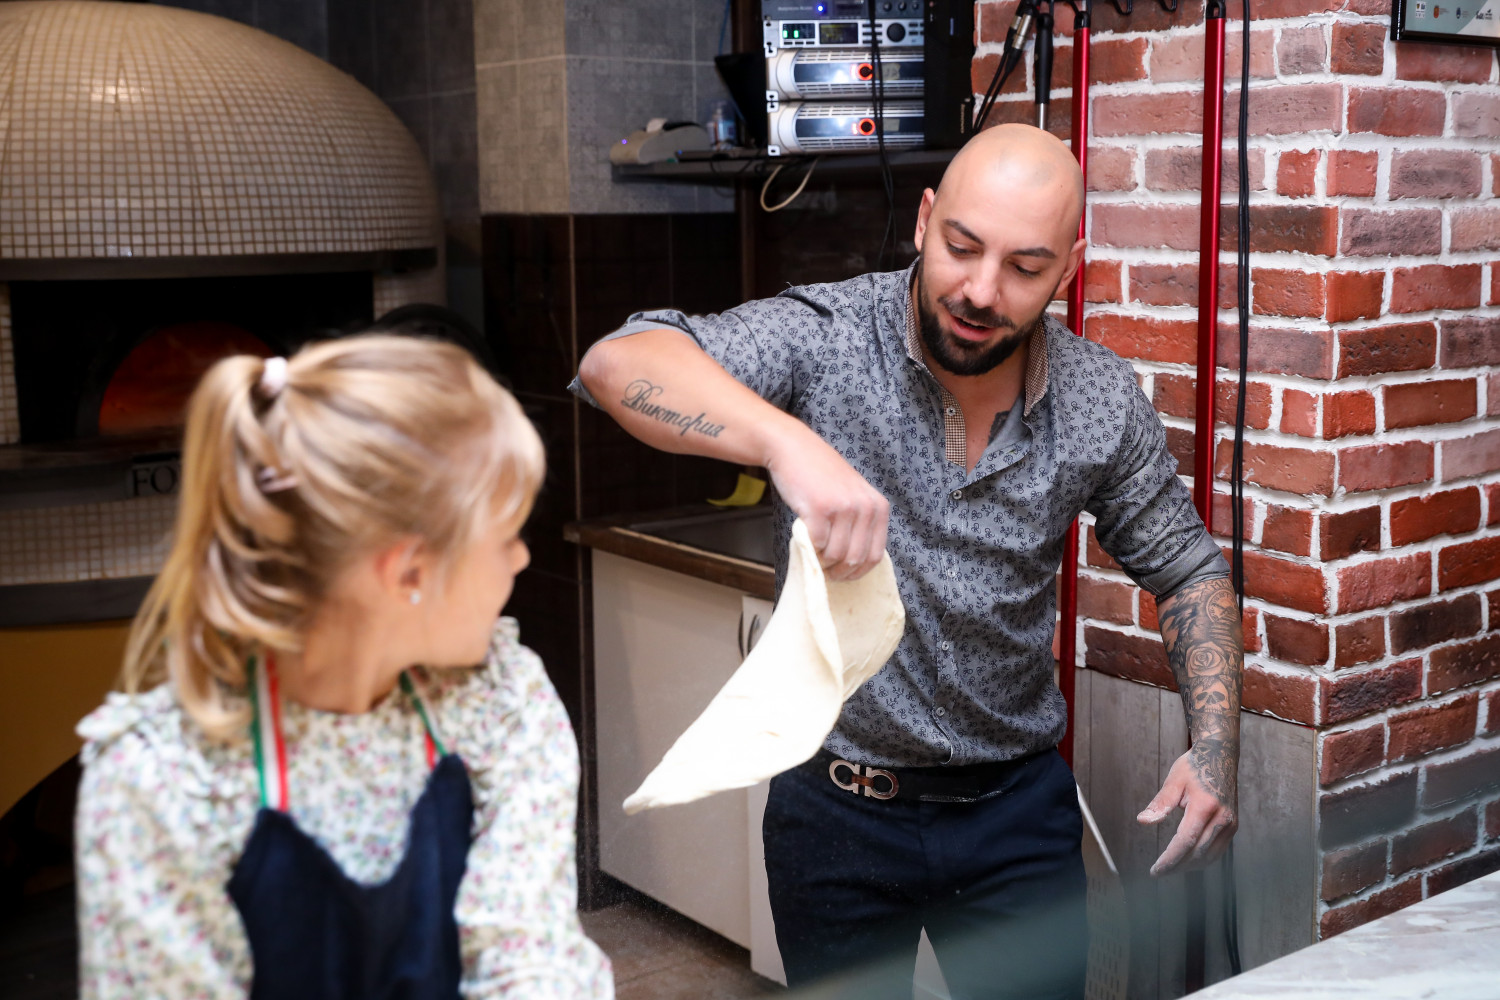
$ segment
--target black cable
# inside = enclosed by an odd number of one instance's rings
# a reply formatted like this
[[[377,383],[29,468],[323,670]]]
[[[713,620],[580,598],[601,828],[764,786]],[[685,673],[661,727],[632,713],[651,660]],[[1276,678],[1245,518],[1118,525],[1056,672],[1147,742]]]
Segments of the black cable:
[[[1037,126],[1044,129],[1048,128],[1048,116],[1050,109],[1050,92],[1053,61],[1053,4],[1048,0],[1037,4],[1035,43],[1033,48],[1035,104],[1038,110]]]
[[[1250,82],[1251,0],[1242,0],[1242,73],[1239,98],[1237,148],[1238,158],[1238,199],[1237,224],[1238,388],[1230,478],[1231,506],[1232,581],[1237,597],[1241,619],[1244,611],[1244,515],[1244,486],[1243,463],[1249,340],[1249,225],[1248,91]],[[1233,845],[1232,840],[1223,860],[1223,874],[1226,948],[1231,974],[1238,975],[1242,970],[1239,940]]]
[[[1011,74],[1020,64],[1024,49],[1025,38],[1031,27],[1036,11],[1033,0],[1023,0],[1015,14],[995,73],[986,91],[975,120],[974,133],[982,130],[998,94]]]
[[[886,222],[877,259],[876,270],[886,270],[888,266],[887,249],[894,256],[895,218],[895,199],[893,177],[888,157],[885,139],[885,100],[884,77],[876,12],[876,0],[867,0],[867,9],[871,46],[871,63],[873,72],[872,89],[872,110],[875,123],[881,178],[887,204]]]
[[[976,133],[981,130],[999,93],[1019,63],[1019,59],[1008,59],[1010,53],[1007,49],[1002,54],[994,74],[981,102],[974,129]]]
[[[1243,461],[1248,366],[1247,361],[1249,334],[1249,250],[1248,115],[1249,52],[1246,47],[1242,53],[1242,78],[1239,99],[1237,148],[1238,158],[1238,198],[1237,227],[1238,384],[1233,448],[1230,472],[1232,541],[1232,580],[1242,617],[1244,605],[1244,573],[1243,556],[1244,534],[1244,494]],[[1249,41],[1248,0],[1243,0],[1246,15],[1243,19],[1244,40]]]

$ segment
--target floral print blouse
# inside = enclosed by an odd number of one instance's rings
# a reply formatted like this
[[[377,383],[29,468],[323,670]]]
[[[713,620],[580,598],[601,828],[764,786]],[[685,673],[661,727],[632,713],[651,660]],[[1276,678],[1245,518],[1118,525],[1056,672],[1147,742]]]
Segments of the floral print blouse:
[[[251,832],[260,801],[251,739],[211,742],[179,707],[168,684],[134,697],[116,693],[78,725],[86,742],[76,824],[81,993],[86,999],[247,997],[253,971],[246,935],[225,886]],[[472,844],[455,908],[463,958],[463,997],[612,998],[610,961],[583,932],[576,913],[575,816],[580,764],[570,724],[536,654],[519,644],[517,623],[505,617],[497,623],[486,663],[473,669],[422,672],[423,690],[439,731],[468,768],[474,799]],[[397,687],[370,712],[356,715],[317,711],[287,701],[282,716],[287,757],[290,816],[355,880],[369,885],[389,878],[406,849],[408,815],[429,778],[423,724],[412,700]]]

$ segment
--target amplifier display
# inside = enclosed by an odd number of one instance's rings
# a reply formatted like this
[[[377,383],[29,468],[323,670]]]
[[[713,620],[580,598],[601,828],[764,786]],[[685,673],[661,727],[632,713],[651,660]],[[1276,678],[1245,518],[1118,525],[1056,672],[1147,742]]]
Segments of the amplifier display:
[[[870,151],[878,148],[876,123],[870,102],[833,103],[792,101],[781,105],[769,113],[769,154],[774,155],[834,151]],[[924,110],[921,100],[888,101],[884,107],[884,128],[886,149],[911,149],[922,146],[924,135]]]
[[[870,99],[875,73],[869,48],[857,49],[783,49],[767,60],[767,89],[768,111],[784,100],[807,99]],[[881,52],[881,66],[884,83],[883,91],[887,99],[918,98],[923,95],[924,53],[911,47]]]
[[[769,59],[782,49],[870,46],[872,37],[869,20],[865,19],[815,20],[778,20],[767,17],[763,22],[764,53]],[[919,11],[914,10],[911,18],[876,19],[875,26],[881,48],[912,47],[919,49],[923,46],[924,28]]]

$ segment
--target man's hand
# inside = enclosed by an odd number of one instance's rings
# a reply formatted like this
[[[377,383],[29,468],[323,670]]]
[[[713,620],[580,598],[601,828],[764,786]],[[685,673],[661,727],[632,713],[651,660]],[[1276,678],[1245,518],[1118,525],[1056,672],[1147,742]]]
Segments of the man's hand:
[[[1241,619],[1235,594],[1227,579],[1211,579],[1188,585],[1160,602],[1158,611],[1164,647],[1181,695],[1192,741],[1191,749],[1174,762],[1163,788],[1137,818],[1141,823],[1157,824],[1179,807],[1185,811],[1177,832],[1150,872],[1161,875],[1188,861],[1196,868],[1217,858],[1237,830],[1237,772],[1239,753],[1239,717],[1243,659]]]
[[[1185,812],[1175,835],[1151,869],[1153,875],[1165,874],[1188,862],[1186,868],[1201,867],[1217,859],[1227,847],[1237,828],[1235,761],[1238,752],[1231,753],[1222,746],[1214,747],[1197,744],[1175,761],[1162,788],[1151,802],[1137,817],[1138,822],[1151,825],[1160,823],[1179,807]]]
[[[885,551],[889,518],[889,503],[834,449],[801,422],[790,419],[780,426],[765,464],[780,495],[792,511],[803,520],[828,578],[852,581],[878,565]]]

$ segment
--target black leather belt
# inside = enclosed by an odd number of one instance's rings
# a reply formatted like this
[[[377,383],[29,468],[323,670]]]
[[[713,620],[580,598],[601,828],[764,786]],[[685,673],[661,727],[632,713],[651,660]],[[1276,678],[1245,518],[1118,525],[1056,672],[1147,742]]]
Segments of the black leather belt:
[[[1010,761],[970,765],[904,768],[863,765],[848,761],[826,750],[820,750],[803,768],[823,778],[845,792],[882,801],[894,799],[960,803],[981,801],[1002,793],[1009,777],[1041,755],[1037,754]]]

